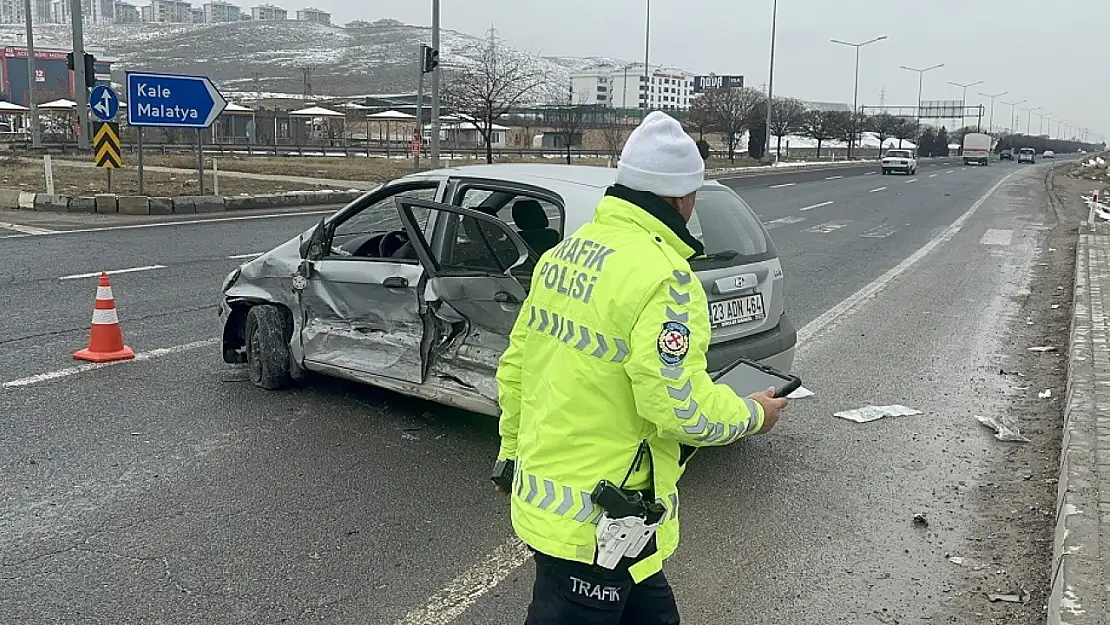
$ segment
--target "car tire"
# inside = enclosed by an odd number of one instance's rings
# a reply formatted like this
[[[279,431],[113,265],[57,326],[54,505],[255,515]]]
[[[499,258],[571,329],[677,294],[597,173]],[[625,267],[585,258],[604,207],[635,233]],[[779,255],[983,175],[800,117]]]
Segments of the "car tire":
[[[257,305],[248,310],[245,326],[245,341],[247,357],[247,367],[251,381],[258,387],[268,390],[277,390],[287,387],[291,382],[289,339],[291,329],[287,317],[281,309],[272,305]]]
[[[881,172],[883,176],[884,175],[888,175],[890,171],[884,168]]]

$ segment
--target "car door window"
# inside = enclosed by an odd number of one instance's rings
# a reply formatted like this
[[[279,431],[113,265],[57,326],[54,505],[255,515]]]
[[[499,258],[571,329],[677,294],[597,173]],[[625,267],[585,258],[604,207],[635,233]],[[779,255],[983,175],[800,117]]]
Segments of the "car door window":
[[[405,255],[407,237],[398,214],[396,202],[398,198],[435,201],[439,183],[431,182],[401,185],[384,191],[384,195],[378,195],[368,199],[368,204],[355,212],[344,217],[342,222],[335,226],[332,236],[331,249],[333,257],[395,258],[415,260],[415,255]],[[421,229],[426,228],[429,217],[428,211],[418,208],[414,214]]]

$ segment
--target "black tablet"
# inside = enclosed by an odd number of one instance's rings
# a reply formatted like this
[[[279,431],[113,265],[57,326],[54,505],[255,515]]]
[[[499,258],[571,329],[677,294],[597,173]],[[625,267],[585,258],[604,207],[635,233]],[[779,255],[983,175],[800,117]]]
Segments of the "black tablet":
[[[799,377],[781,372],[771,367],[745,359],[740,359],[712,376],[715,382],[729,386],[742,398],[772,388],[776,389],[775,398],[785,397],[801,387],[802,382]]]

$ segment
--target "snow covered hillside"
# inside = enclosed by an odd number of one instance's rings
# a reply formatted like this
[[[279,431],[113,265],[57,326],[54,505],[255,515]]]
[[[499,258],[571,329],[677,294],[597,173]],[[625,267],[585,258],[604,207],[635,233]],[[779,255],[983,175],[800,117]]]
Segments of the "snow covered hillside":
[[[430,42],[429,28],[402,24],[395,20],[380,20],[373,23],[357,23],[349,27],[325,26],[301,22],[245,22],[230,24],[135,24],[86,27],[86,47],[105,50],[108,55],[120,59],[117,68],[208,75],[230,94],[263,92],[301,94],[304,88],[305,68],[311,68],[310,80],[313,94],[334,96],[415,91],[418,44]],[[465,34],[444,30],[440,56],[445,68],[472,62],[467,52],[484,40]],[[541,69],[553,84],[567,84],[571,71],[610,59],[559,57],[540,59]],[[36,27],[36,43],[43,47],[71,47],[69,26],[47,24]],[[0,41],[21,46],[22,26],[0,24]]]

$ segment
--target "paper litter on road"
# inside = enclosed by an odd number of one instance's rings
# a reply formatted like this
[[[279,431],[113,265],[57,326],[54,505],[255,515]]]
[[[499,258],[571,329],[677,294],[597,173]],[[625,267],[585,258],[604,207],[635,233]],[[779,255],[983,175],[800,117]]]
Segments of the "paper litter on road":
[[[952,556],[947,559],[954,564],[962,566],[965,565],[966,561],[964,557],[956,556]]]
[[[1019,603],[1027,603],[1031,598],[1029,593],[1023,588],[1019,588],[1017,592],[1009,593],[989,593],[988,596],[989,601],[994,602]]]
[[[816,394],[814,392],[804,387],[799,387],[798,389],[788,395],[787,398],[793,400],[806,398],[814,396]]]
[[[871,405],[856,409],[834,413],[834,416],[858,423],[866,423],[878,420],[887,417],[913,416],[922,414],[922,412],[917,410],[900,405],[878,406]]]
[[[1053,310],[1061,308],[1060,307],[1060,305],[1058,304],[1053,304],[1051,307]]]
[[[1043,353],[1048,352],[1056,352],[1057,348],[1053,346],[1039,346],[1033,347],[1028,348],[1028,351],[1035,352]]]
[[[1004,442],[1020,442],[1025,443],[1030,441],[1021,434],[1017,426],[1007,423],[1005,419],[999,420],[991,417],[976,415],[975,418],[984,426],[991,429],[995,432],[995,438]]]
[[[1043,399],[1044,398],[1050,398],[1052,394],[1052,393],[1051,389],[1046,389],[1045,391],[1038,393],[1038,397]]]

